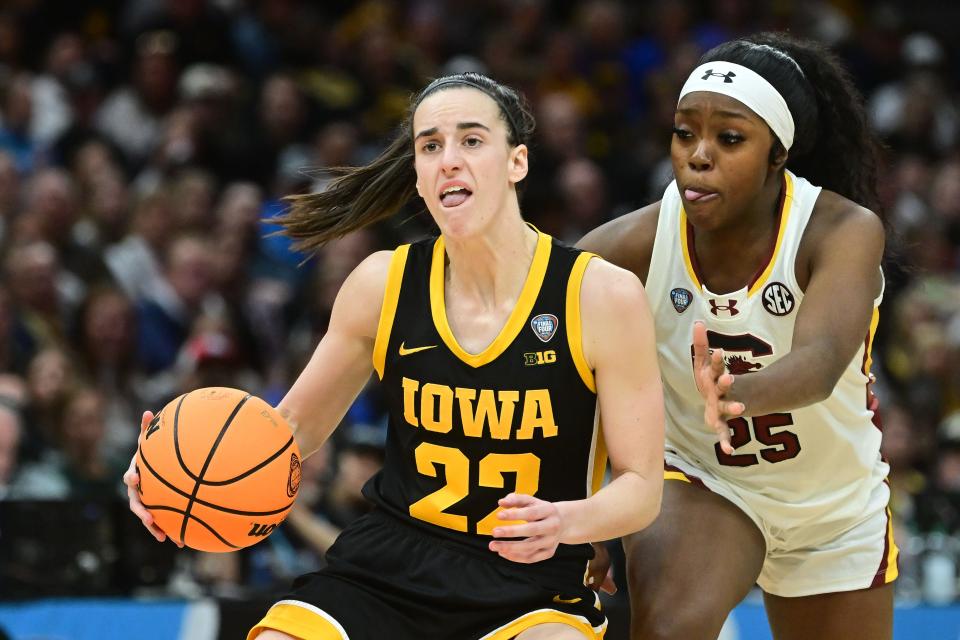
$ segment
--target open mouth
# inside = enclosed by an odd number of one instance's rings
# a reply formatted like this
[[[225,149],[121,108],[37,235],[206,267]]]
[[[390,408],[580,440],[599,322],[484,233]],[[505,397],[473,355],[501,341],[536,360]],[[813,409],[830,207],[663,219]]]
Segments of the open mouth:
[[[472,195],[472,191],[461,185],[455,185],[445,188],[440,195],[440,201],[442,205],[447,208],[453,208],[461,205]]]

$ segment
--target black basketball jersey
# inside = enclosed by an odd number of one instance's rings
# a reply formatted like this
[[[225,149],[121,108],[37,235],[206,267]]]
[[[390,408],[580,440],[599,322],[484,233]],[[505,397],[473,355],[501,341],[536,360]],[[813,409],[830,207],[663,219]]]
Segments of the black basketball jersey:
[[[384,468],[364,487],[364,494],[381,508],[436,534],[487,550],[494,526],[507,523],[496,518],[498,499],[515,490],[552,502],[587,498],[599,488],[607,459],[600,432],[594,377],[582,353],[579,297],[581,280],[591,255],[566,246],[540,232],[532,264],[517,304],[497,338],[480,354],[469,354],[460,347],[447,322],[444,298],[445,249],[442,237],[398,247],[391,263],[374,351],[374,365],[382,383],[390,417]],[[560,545],[556,558],[584,557],[592,553],[588,545]]]

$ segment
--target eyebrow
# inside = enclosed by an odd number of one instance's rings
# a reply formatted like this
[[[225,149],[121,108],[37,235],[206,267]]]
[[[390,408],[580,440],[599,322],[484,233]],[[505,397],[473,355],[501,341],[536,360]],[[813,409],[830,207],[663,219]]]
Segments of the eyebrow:
[[[461,122],[456,125],[457,130],[464,130],[478,128],[485,130],[489,132],[490,128],[483,124],[476,122]],[[434,127],[423,130],[416,135],[414,139],[418,139],[422,137],[428,137],[436,134],[438,131],[438,127]]]
[[[750,118],[745,114],[741,112],[726,110],[714,110],[712,113],[720,116],[745,120],[750,120]],[[699,110],[687,108],[685,109],[677,109],[676,112],[682,115],[691,115],[699,113]]]

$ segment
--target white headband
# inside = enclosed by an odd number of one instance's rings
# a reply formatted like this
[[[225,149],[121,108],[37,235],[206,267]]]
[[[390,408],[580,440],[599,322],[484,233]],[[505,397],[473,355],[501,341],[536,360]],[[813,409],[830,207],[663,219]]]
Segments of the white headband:
[[[715,61],[702,64],[693,71],[682,88],[677,102],[690,92],[705,91],[723,94],[740,101],[754,112],[767,123],[787,150],[791,148],[794,139],[795,127],[793,118],[782,95],[765,79],[755,72],[741,65],[724,61]]]

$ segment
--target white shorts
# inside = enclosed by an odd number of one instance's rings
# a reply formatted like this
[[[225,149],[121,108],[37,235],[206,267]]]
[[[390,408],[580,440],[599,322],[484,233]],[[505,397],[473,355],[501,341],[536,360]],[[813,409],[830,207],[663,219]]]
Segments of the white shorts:
[[[744,496],[742,490],[689,463],[674,452],[666,451],[664,480],[685,481],[724,497],[744,512],[760,528],[766,543],[766,557],[757,583],[765,592],[781,597],[795,597],[879,587],[896,580],[898,550],[894,540],[888,504],[890,492],[886,482],[879,483],[872,493],[862,516],[847,523],[831,523],[827,529],[813,525],[786,531],[776,528],[750,505],[749,496]]]

